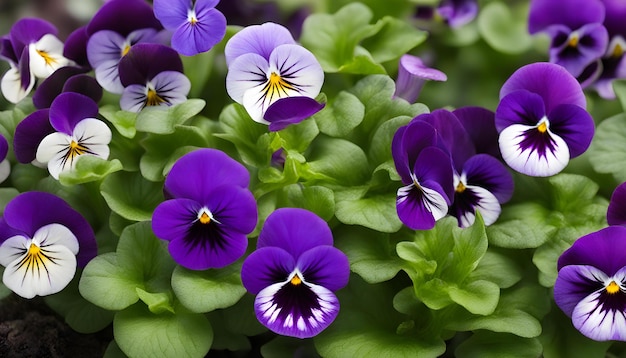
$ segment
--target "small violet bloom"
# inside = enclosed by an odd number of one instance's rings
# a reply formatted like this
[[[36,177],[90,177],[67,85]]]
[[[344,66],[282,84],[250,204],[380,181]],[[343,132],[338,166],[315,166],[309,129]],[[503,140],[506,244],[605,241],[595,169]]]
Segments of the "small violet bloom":
[[[63,56],[63,43],[56,37],[57,31],[53,25],[43,20],[31,18],[25,18],[17,21],[11,29],[10,34],[0,38],[0,58],[9,62],[10,68],[3,77],[0,84],[1,90],[5,98],[12,103],[17,103],[29,94],[35,84],[37,78],[46,78],[59,68],[72,64],[73,62]]]
[[[121,94],[124,89],[120,79],[118,66],[121,59],[129,52],[131,47],[138,43],[157,43],[165,45],[169,43],[169,34],[155,17],[151,6],[143,0],[112,0],[105,3],[95,15],[85,29],[88,36],[86,55],[91,66],[94,70],[97,81],[104,89],[112,93]],[[156,58],[152,60],[157,62],[161,59]]]
[[[324,73],[321,66],[312,53],[303,47],[296,44],[288,30],[282,26],[272,23],[246,27],[229,40],[225,48],[225,53],[228,69],[226,84],[228,94],[234,101],[243,105],[253,120],[257,122],[270,125],[270,130],[275,131],[304,120],[325,106],[313,100],[320,92],[324,79]]]
[[[243,256],[247,247],[247,235],[254,230],[257,222],[257,211],[255,199],[248,189],[249,173],[245,167],[221,151],[207,148],[194,151],[183,156],[174,164],[165,181],[164,191],[168,199],[156,207],[152,219],[152,228],[158,238],[169,241],[168,249],[174,260],[180,265],[193,270],[202,270],[227,266]]]
[[[396,90],[394,94],[395,97],[403,98],[410,103],[414,103],[417,99],[425,82],[429,80],[438,81],[446,81],[447,77],[444,73],[438,70],[425,66],[422,60],[418,57],[406,54],[401,57],[399,61],[398,77],[396,83]]]
[[[532,176],[550,176],[558,173],[565,168],[571,158],[581,155],[590,145],[594,132],[594,121],[585,109],[586,101],[581,87],[574,77],[561,66],[549,63],[534,63],[518,69],[504,84],[500,92],[500,102],[497,108],[495,122],[499,135],[499,144],[503,159],[514,170]]]
[[[106,160],[110,154],[108,145],[111,140],[112,132],[104,122],[96,118],[98,111],[98,105],[89,98],[81,94],[70,92],[64,92],[53,101],[49,110],[49,123],[55,131],[45,136],[37,146],[36,159],[39,163],[47,164],[48,170],[53,178],[58,179],[61,172],[72,170],[75,166],[79,156],[86,155],[96,156]],[[31,128],[31,130],[37,132],[40,128]],[[43,112],[36,112],[40,117]],[[18,137],[28,141],[28,138]],[[31,142],[27,142],[27,147]],[[18,144],[16,148],[22,145]]]
[[[23,298],[30,298],[54,294],[64,289],[74,277],[77,266],[83,267],[97,254],[97,246],[94,233],[88,222],[64,201],[55,195],[42,192],[27,192],[19,195],[8,203],[0,220],[0,265],[4,266],[3,283],[11,290]]]
[[[135,44],[119,62],[119,76],[124,89],[120,101],[120,106],[122,110],[137,112],[147,106],[161,106],[165,107],[185,102],[191,87],[191,82],[183,73],[183,64],[177,52],[166,46],[158,44],[145,44]],[[160,60],[155,61],[156,57]]]
[[[333,292],[344,287],[348,282],[350,271],[348,259],[345,254],[333,246],[332,232],[326,222],[310,211],[294,208],[280,208],[269,215],[259,235],[256,251],[249,255],[243,263],[241,277],[244,287],[251,293],[256,295],[254,306],[257,319],[272,331],[281,335],[302,338],[310,338],[321,332],[333,322],[339,311],[339,301]]]
[[[451,28],[457,28],[469,23],[476,18],[478,11],[478,4],[477,0],[442,0],[437,7],[436,12]]]
[[[601,0],[531,0],[528,29],[531,34],[542,32],[547,33],[551,40],[550,49],[550,62],[563,66],[575,77],[580,76],[586,68],[604,55],[608,42],[608,36],[607,29],[602,25],[605,18],[605,8]]]
[[[575,241],[573,245],[561,255],[558,261],[558,274],[554,288],[554,298],[556,303],[565,314],[571,317],[574,327],[584,335],[596,341],[602,341],[615,340],[626,341],[626,251],[620,249],[626,244],[626,228],[622,226],[611,226],[582,237]]]
[[[153,2],[154,12],[156,17],[166,29],[172,31],[173,35],[171,41],[172,48],[182,55],[191,56],[210,50],[213,46],[222,40],[226,32],[226,19],[222,13],[214,8],[220,0],[196,0],[195,3],[191,0],[156,0]]]

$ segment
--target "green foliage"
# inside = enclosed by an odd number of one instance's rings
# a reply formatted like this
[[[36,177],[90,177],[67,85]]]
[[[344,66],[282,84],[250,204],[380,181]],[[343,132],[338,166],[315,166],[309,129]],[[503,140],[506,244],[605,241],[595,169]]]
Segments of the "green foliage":
[[[541,355],[543,348],[541,344],[537,338],[525,338],[510,334],[495,333],[487,331],[477,331],[468,339],[461,343],[455,351],[455,356],[461,358],[535,358]]]
[[[123,167],[120,161],[116,159],[109,161],[103,159],[95,156],[85,155],[78,158],[74,170],[62,172],[59,176],[59,182],[64,185],[68,186],[102,180],[112,173],[122,170]]]
[[[175,130],[176,126],[184,124],[188,120],[199,113],[205,107],[206,103],[203,99],[190,99],[185,102],[167,108],[157,107],[145,107],[137,116],[135,126],[137,131],[159,134],[172,134]]]
[[[623,124],[626,123],[626,114],[618,114],[601,122],[597,127],[595,135],[589,150],[589,159],[594,170],[600,173],[607,173],[611,174],[620,182],[626,181],[626,126]]]
[[[527,4],[516,5],[511,10],[511,5],[496,1],[488,4],[480,11],[478,18],[478,26],[480,33],[487,43],[495,49],[502,52],[510,54],[519,54],[527,51],[532,46],[532,39],[528,33],[527,28]]]
[[[150,220],[154,209],[159,203],[163,201],[162,184],[147,181],[138,172],[121,172],[108,176],[102,183],[100,189],[100,193],[106,201],[111,210],[127,220],[137,221]]]

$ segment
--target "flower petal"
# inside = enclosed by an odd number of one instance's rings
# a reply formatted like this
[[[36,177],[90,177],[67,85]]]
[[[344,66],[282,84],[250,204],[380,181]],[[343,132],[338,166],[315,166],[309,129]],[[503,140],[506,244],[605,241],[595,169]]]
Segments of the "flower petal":
[[[133,112],[138,113],[145,107],[148,100],[147,94],[148,90],[146,85],[133,84],[125,87],[122,94],[120,98],[120,108],[125,111]]]
[[[42,82],[41,82],[33,95],[33,103],[38,109],[49,108],[54,99],[63,91],[63,88],[67,80],[73,76],[87,72],[86,70],[78,67],[70,66],[59,68],[59,69],[52,74]],[[99,86],[96,82],[96,86],[99,87]]]
[[[291,254],[279,247],[262,247],[251,253],[244,261],[241,272],[241,279],[243,284],[247,291],[255,295],[265,288],[277,282],[283,282],[288,279],[289,275],[295,268],[295,261]]]
[[[247,26],[232,37],[225,46],[226,63],[229,68],[234,60],[240,56],[250,53],[258,54],[267,61],[268,61],[273,50],[277,47],[284,44],[294,44],[296,43],[289,31],[284,26],[274,23],[268,22],[261,25],[257,25]]]
[[[396,207],[398,215],[403,224],[414,230],[427,230],[431,229],[435,226],[435,222],[445,216],[448,211],[448,202],[445,197],[441,195],[439,191],[421,186],[418,188],[413,184],[400,188],[397,193]]]
[[[420,119],[432,125],[436,132],[440,147],[445,148],[447,152],[451,154],[452,162],[456,170],[460,171],[463,164],[468,158],[475,154],[475,149],[472,141],[469,135],[465,130],[463,126],[453,113],[444,109],[437,109],[431,113],[419,116]]]
[[[488,154],[496,158],[501,158],[498,143],[498,133],[495,124],[495,113],[487,109],[480,107],[462,107],[457,109],[452,112],[458,119],[461,123],[470,137],[476,149],[476,153],[483,153]]]
[[[36,159],[36,155],[37,149],[41,141],[49,134],[55,132],[49,121],[49,109],[43,109],[42,110],[38,110],[25,117],[16,127],[13,142],[13,147],[16,158],[20,163],[27,164]]]
[[[560,65],[567,69],[573,76],[577,77],[582,74],[586,67],[603,56],[606,50],[609,40],[607,31],[601,23],[591,23],[583,26],[574,32],[570,33],[568,28],[559,25],[551,26],[548,30],[552,35],[553,43],[550,49],[550,62]]]
[[[559,270],[557,278],[554,287],[554,298],[556,303],[559,307],[567,316],[572,317],[576,305],[593,292],[604,289],[604,282],[610,277],[596,267],[585,265],[568,265]]]
[[[35,77],[31,72],[27,73],[27,80],[24,87],[23,79],[24,77],[16,67],[11,66],[11,68],[3,75],[0,86],[3,95],[10,103],[18,103],[27,96],[35,85]]]
[[[37,41],[47,34],[57,35],[57,29],[50,22],[36,18],[24,18],[17,21],[11,28],[10,35],[15,47],[15,43],[19,43],[26,45]],[[15,50],[21,52],[21,49],[15,48]]]
[[[607,221],[609,225],[619,225],[626,226],[626,182],[617,186],[613,192],[611,197],[607,211]]]
[[[524,90],[516,90],[503,97],[497,107],[495,115],[495,123],[496,127],[499,132],[512,125],[517,124],[522,124],[528,126],[536,126],[542,118],[546,116],[544,103],[542,97],[535,93]]]
[[[573,265],[589,265],[597,268],[610,276],[613,275],[626,265],[626,250],[617,250],[614,248],[623,247],[626,242],[626,227],[618,226],[611,226],[581,237],[575,241],[573,245],[562,254],[559,258],[557,267],[560,271],[564,266]]]
[[[480,212],[485,225],[491,225],[497,220],[501,212],[501,206],[496,197],[490,191],[478,186],[469,185],[465,184],[463,192],[456,192],[454,201],[450,208],[450,213],[457,218],[459,227],[464,228],[471,226],[475,220],[475,216],[476,210]]]
[[[154,15],[166,29],[173,31],[183,23],[187,21],[189,11],[192,7],[192,0],[154,0],[153,5]]]
[[[226,88],[229,95],[234,101],[241,104],[245,93],[252,88],[258,88],[259,93],[268,80],[267,75],[269,67],[269,63],[261,55],[250,53],[239,56],[229,67],[226,79]]]
[[[52,127],[58,131],[67,134],[72,134],[77,124],[87,118],[93,118],[97,116],[99,108],[97,104],[90,98],[82,94],[70,92],[65,92],[57,96],[51,105],[49,114]]]
[[[446,81],[447,77],[444,73],[436,69],[430,68],[424,65],[423,61],[419,57],[407,54],[405,54],[400,58],[397,78],[396,83],[396,88],[394,96],[402,98],[406,100],[410,103],[414,103],[417,99],[426,80],[442,81]]]
[[[273,212],[268,216],[260,233],[257,244],[257,248],[269,246],[279,247],[287,251],[297,260],[301,254],[310,249],[322,245],[333,245],[333,240],[332,233],[327,223],[315,214],[305,209],[293,208],[279,208]]]
[[[87,26],[87,34],[92,35],[101,30],[111,30],[125,37],[132,32],[138,29],[152,28],[153,29],[162,29],[161,25],[154,15],[152,7],[146,2],[142,0],[109,0],[97,11]]]
[[[437,8],[438,14],[453,28],[457,28],[469,23],[475,18],[478,12],[478,4],[476,0],[443,0]]]
[[[514,182],[512,176],[504,165],[498,160],[487,154],[479,154],[469,159],[465,164],[463,168],[463,172],[466,178],[466,184],[481,187],[487,190],[496,197],[499,203],[505,203],[512,197],[514,188]]]
[[[119,77],[122,84],[125,87],[132,84],[139,84],[144,85],[160,73],[167,71],[172,71],[183,72],[183,64],[178,53],[171,48],[165,45],[150,43],[139,43],[132,46],[126,55],[121,58],[119,62]]]
[[[32,73],[39,78],[46,78],[59,68],[72,64],[72,62],[63,56],[63,43],[55,36],[51,34],[46,34],[38,41],[29,45],[30,59],[30,65]]]
[[[322,286],[332,291],[339,290],[347,285],[350,273],[350,266],[347,256],[341,251],[334,247],[326,245],[321,245],[305,251],[298,259],[296,265],[297,269],[301,272],[306,282]]]
[[[405,126],[400,128],[394,135],[392,142],[392,154],[396,169],[404,184],[408,184],[412,183],[412,173],[414,165],[419,155],[424,148],[435,145],[436,141],[436,133],[432,125],[420,120],[420,115]]]
[[[299,96],[294,97],[289,97],[280,99],[269,106],[264,115],[264,119],[270,123],[269,128],[270,131],[279,131],[292,124],[297,124],[310,117],[324,108],[325,104],[319,103],[314,98]]]
[[[574,158],[580,155],[586,151],[590,145],[595,131],[594,126],[594,121],[590,114],[585,110],[577,106],[571,105],[561,105],[554,108],[548,115],[550,122],[550,130],[561,137],[567,143],[570,153],[570,157]]]
[[[223,39],[226,33],[226,19],[222,13],[214,8],[206,9],[200,9],[197,2],[196,6],[197,14],[196,22],[192,23],[188,21],[181,24],[174,33],[171,40],[172,48],[182,55],[191,56],[208,51]]]
[[[577,29],[586,24],[593,23],[602,23],[605,16],[605,10],[602,1],[596,0],[534,0],[531,4],[529,16],[529,32],[533,34],[543,30],[550,25],[559,24],[567,26],[572,30]]]

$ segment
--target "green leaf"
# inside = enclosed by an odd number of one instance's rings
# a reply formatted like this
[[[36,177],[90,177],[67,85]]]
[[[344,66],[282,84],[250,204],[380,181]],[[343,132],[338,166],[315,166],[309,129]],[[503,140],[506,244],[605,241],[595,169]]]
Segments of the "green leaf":
[[[282,191],[279,193],[277,205],[281,207],[290,207],[303,208],[313,212],[326,221],[328,221],[335,215],[335,205],[334,194],[332,190],[323,186],[305,186],[298,184],[292,184],[284,187]]]
[[[116,314],[113,326],[115,340],[123,352],[130,357],[148,357],[152,356],[179,357],[204,357],[209,351],[212,343],[213,333],[211,325],[204,315],[192,313],[165,313],[156,315],[149,311],[144,305],[139,304],[130,307]]]
[[[102,183],[100,189],[101,194],[112,211],[129,220],[137,221],[150,220],[153,212],[157,205],[163,201],[162,190],[162,184],[148,181],[143,178],[138,172],[118,172],[107,177]]]
[[[117,110],[117,106],[110,105],[106,105],[99,108],[99,113],[108,121],[113,124],[117,131],[123,136],[127,138],[134,138],[136,134],[136,130],[135,125],[137,117],[137,113],[126,111],[121,110]]]
[[[471,337],[460,344],[455,351],[455,357],[464,358],[535,358],[541,356],[543,349],[541,344],[537,338],[524,338],[509,334],[496,333],[485,331],[477,331]]]
[[[548,180],[553,189],[551,203],[553,203],[555,210],[562,212],[577,212],[592,201],[598,191],[599,186],[589,178],[579,175],[562,173],[561,174],[551,177]]]
[[[522,268],[508,256],[504,254],[494,251],[490,248],[481,259],[476,269],[470,274],[469,278],[472,280],[484,280],[492,282],[496,284],[501,288],[507,288],[512,286],[522,279]]]
[[[139,300],[136,290],[139,279],[132,273],[126,271],[118,265],[116,253],[107,253],[98,256],[89,262],[82,274],[79,286],[81,295],[90,302],[105,309],[112,310],[121,310],[135,303]]]
[[[304,340],[290,337],[278,336],[262,346],[260,351],[263,357],[284,358],[290,358],[298,356],[307,357],[315,357],[319,356],[316,351],[312,340]]]
[[[527,248],[535,248],[540,246],[548,240],[556,231],[555,227],[529,220],[508,220],[510,221],[499,222],[486,228],[489,240],[492,245],[504,248],[522,249]],[[525,207],[530,208],[540,206],[529,203]]]
[[[259,323],[253,309],[255,297],[251,293],[243,296],[241,300],[234,305],[224,309],[220,309],[209,312],[207,315],[213,326],[221,328],[213,332],[215,333],[212,349],[227,349],[232,351],[243,350],[250,350],[250,343],[247,337],[256,336],[262,333],[267,332],[267,328]]]
[[[128,356],[122,352],[122,351],[114,340],[112,340],[107,347],[107,348],[104,354],[103,358],[127,358]]]
[[[334,14],[312,14],[304,22],[300,42],[316,56],[325,72],[338,72],[345,66],[354,63],[356,48],[360,41],[377,33],[381,28],[383,24],[370,25],[373,15],[368,7],[360,3],[351,3],[342,8]],[[349,69],[353,70],[358,67],[352,65]],[[359,72],[366,74],[372,72]],[[343,72],[348,69],[344,67]]]
[[[69,171],[63,172],[59,175],[59,180],[61,184],[68,186],[95,181],[101,180],[109,176],[109,174],[122,170],[123,166],[119,160],[115,159],[109,161],[95,156],[85,155],[78,158],[76,163],[76,167]]]
[[[339,221],[348,225],[358,225],[382,232],[391,233],[398,231],[402,226],[396,212],[396,199],[394,195],[375,195],[377,196],[365,197],[353,200],[337,200],[336,205],[336,216]]]
[[[478,16],[478,28],[483,38],[490,46],[498,51],[509,54],[519,54],[525,52],[532,44],[532,39],[528,33],[527,28],[527,9],[523,9],[519,7],[513,9],[508,5],[502,2],[491,2],[482,8]]]
[[[609,173],[614,175],[617,180],[621,182],[626,181],[626,126],[623,125],[626,121],[626,114],[623,113],[607,119],[603,121],[597,126],[593,140],[588,152],[589,160],[594,170],[600,173]]]
[[[321,132],[333,137],[343,137],[347,135],[362,122],[365,112],[365,108],[358,98],[349,92],[341,91],[334,99],[331,104],[326,106],[323,110],[313,116],[318,125]]]
[[[154,293],[148,292],[138,287],[137,286],[136,291],[140,300],[144,302],[152,313],[157,314],[168,312],[175,313],[172,304],[172,298],[170,292],[160,292]]]
[[[394,252],[394,246],[390,241],[389,235],[356,226],[342,226],[333,230],[335,241],[335,246],[345,253],[348,257],[350,263],[351,271],[356,273],[368,283],[378,283],[392,279],[402,269],[402,262]]]
[[[288,126],[288,127],[278,132],[274,132],[283,140],[281,147],[287,150],[295,150],[300,152],[304,152],[308,148],[310,144],[317,136],[320,132],[316,123],[314,120],[306,120],[297,124]]]
[[[393,137],[399,128],[409,123],[412,117],[407,116],[400,116],[398,117],[392,118],[384,122],[377,128],[372,137],[371,144],[368,151],[368,157],[373,165],[381,164],[390,160],[393,160],[391,150],[391,146]]]
[[[5,208],[8,203],[9,202],[14,198],[20,194],[20,192],[14,188],[0,188],[0,215],[3,214]]]
[[[246,291],[241,282],[240,274],[241,266],[241,262],[219,269],[213,269],[201,271],[192,271],[179,266],[173,271],[171,283],[174,292],[181,303],[183,305],[192,312],[203,313],[232,306],[239,301]]]
[[[462,306],[470,312],[474,314],[483,315],[491,314],[496,308],[499,299],[500,291],[499,286],[492,282],[482,280],[470,281],[467,285],[460,287],[453,286],[448,289],[448,293],[452,301]]]
[[[364,183],[369,178],[369,167],[367,157],[361,148],[352,142],[342,139],[326,137],[320,137],[311,149],[308,162],[309,171],[314,175],[321,174],[333,179],[338,183],[346,185],[355,185]]]
[[[257,144],[262,136],[268,136],[268,127],[252,120],[244,107],[239,104],[235,103],[225,107],[218,118],[225,133],[217,133],[215,136],[226,140],[234,144],[243,162],[246,164],[259,167],[266,166],[270,161],[271,152],[269,146],[269,142],[260,148]]]
[[[626,112],[626,81],[622,80],[613,80],[612,83],[613,89],[618,99],[619,100],[623,111]]]
[[[343,65],[339,68],[337,72],[349,74],[386,74],[385,68],[381,65],[375,62],[369,53],[363,47],[357,46],[355,50],[355,55],[353,59],[349,62]]]
[[[390,16],[386,16],[378,21],[377,26],[381,26],[380,31],[362,42],[362,46],[366,48],[371,54],[374,60],[379,63],[395,60],[426,40],[427,32],[419,30],[414,26],[408,22]]]
[[[205,100],[199,99],[188,99],[187,101],[167,108],[157,107],[146,107],[137,115],[136,122],[136,130],[139,131],[158,134],[169,134],[175,131],[176,126],[184,124],[188,120],[202,111],[206,104]]]

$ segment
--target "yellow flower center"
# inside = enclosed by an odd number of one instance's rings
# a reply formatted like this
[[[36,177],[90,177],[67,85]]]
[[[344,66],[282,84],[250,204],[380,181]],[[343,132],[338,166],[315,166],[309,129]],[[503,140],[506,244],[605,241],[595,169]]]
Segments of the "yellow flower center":
[[[20,261],[18,265],[20,268],[25,266],[27,271],[36,269],[39,270],[42,268],[47,270],[45,264],[49,259],[42,251],[40,247],[33,243],[31,243],[27,253],[25,257]]]
[[[291,284],[295,286],[297,286],[301,284],[302,283],[302,279],[297,274],[295,275],[294,275],[290,281]]]
[[[158,95],[158,93],[153,89],[149,89],[147,94],[146,105],[147,106],[157,106],[167,102],[165,99]]]
[[[458,193],[463,193],[466,189],[466,187],[460,180],[459,183],[456,188],[455,191]]]
[[[275,72],[271,72],[269,80],[265,88],[265,94],[271,98],[275,95],[281,98],[281,92],[283,96],[287,96],[287,90],[297,90],[294,86],[284,79],[278,74]]]
[[[124,48],[123,47],[121,54],[123,58],[130,50],[131,48],[131,45],[130,44],[126,44]]]
[[[548,128],[547,124],[545,121],[540,124],[539,125],[537,128],[540,133],[544,133],[547,132]]]
[[[40,50],[36,50],[37,54],[41,56],[44,60],[47,66],[48,65],[52,65],[57,63],[57,60],[50,56],[47,52]]]
[[[579,42],[579,37],[576,35],[574,35],[569,38],[568,45],[569,47],[576,48]]]
[[[210,217],[207,213],[208,212],[202,212],[202,213],[199,218],[200,223],[205,224],[209,224],[211,222],[211,218]]]
[[[625,51],[623,47],[618,43],[619,44],[616,44],[611,54],[612,57],[617,58],[621,57],[624,53]]]
[[[605,288],[608,294],[614,294],[620,291],[620,287],[619,286],[615,281],[611,281],[607,287]]]
[[[70,144],[69,149],[67,156],[71,159],[75,157],[86,153],[87,150],[88,149],[77,142],[73,140],[72,140]]]

